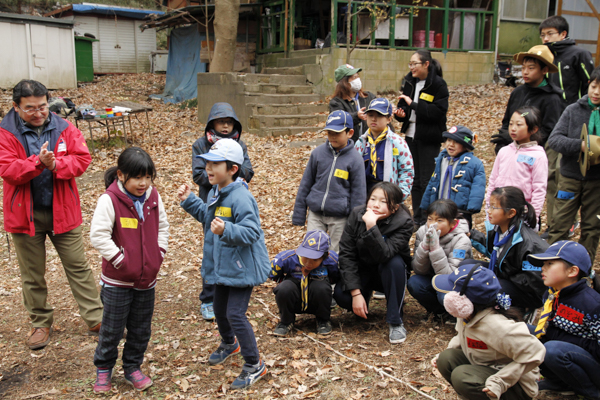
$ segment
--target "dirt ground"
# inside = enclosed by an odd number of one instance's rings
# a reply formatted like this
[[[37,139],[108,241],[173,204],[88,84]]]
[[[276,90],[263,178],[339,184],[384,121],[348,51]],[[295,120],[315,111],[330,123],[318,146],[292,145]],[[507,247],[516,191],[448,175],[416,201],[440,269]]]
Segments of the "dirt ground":
[[[152,336],[142,369],[154,380],[154,385],[145,392],[137,393],[124,381],[120,360],[115,369],[111,399],[302,399],[410,399],[423,397],[408,385],[435,399],[457,399],[456,393],[430,366],[431,357],[444,350],[454,331],[453,327],[422,320],[426,311],[406,292],[405,323],[409,338],[401,345],[389,345],[384,301],[373,301],[366,322],[337,307],[331,312],[335,332],[326,339],[317,338],[315,320],[309,316],[299,316],[293,334],[287,338],[276,338],[270,334],[278,321],[271,281],[255,288],[247,314],[255,330],[261,356],[268,366],[268,375],[245,392],[229,392],[229,386],[244,365],[241,357],[235,357],[219,366],[210,367],[205,360],[220,342],[216,325],[201,319],[198,296],[201,289],[202,226],[180,208],[175,193],[177,187],[185,182],[191,185],[191,144],[204,132],[204,125],[197,120],[196,108],[147,101],[148,94],[163,92],[164,75],[139,74],[103,77],[76,90],[58,91],[53,94],[72,98],[76,104],[91,104],[100,109],[111,101],[128,100],[153,105],[150,117],[152,135],[142,134],[144,127],[134,120],[135,144],[149,151],[157,166],[159,176],[155,183],[163,199],[171,223],[169,249],[159,276]],[[99,397],[91,391],[96,374],[93,359],[97,338],[85,335],[87,328],[80,317],[56,252],[48,240],[47,265],[48,302],[55,308],[54,333],[48,346],[40,351],[30,351],[25,342],[30,326],[28,316],[22,304],[20,275],[14,250],[6,235],[0,250],[0,399],[82,399]],[[280,251],[298,247],[304,230],[291,225],[291,216],[297,188],[305,165],[316,140],[324,136],[314,131],[289,137],[267,138],[243,134],[256,173],[249,187],[258,202],[269,253],[272,257]],[[480,137],[475,152],[484,162],[489,177],[494,157],[489,138],[500,124],[511,89],[491,84],[479,86],[463,86],[450,89],[449,125],[460,124],[470,127]],[[89,226],[97,200],[104,190],[102,177],[105,169],[115,164],[121,147],[113,136],[96,142],[98,149],[88,170],[78,181],[82,204],[84,235],[87,255],[95,276],[99,281],[101,256],[89,243]],[[0,90],[0,110],[7,112],[11,105],[11,92]],[[482,213],[474,217],[475,227],[483,229]]]

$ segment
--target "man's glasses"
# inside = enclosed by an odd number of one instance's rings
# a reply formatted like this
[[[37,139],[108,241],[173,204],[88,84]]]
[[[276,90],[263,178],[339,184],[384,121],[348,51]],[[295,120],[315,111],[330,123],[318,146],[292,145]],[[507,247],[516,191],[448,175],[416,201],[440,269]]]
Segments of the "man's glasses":
[[[48,105],[44,105],[36,109],[29,109],[25,110],[18,106],[17,107],[26,114],[28,115],[32,115],[39,112],[42,113],[46,112],[48,109],[49,108]]]
[[[546,37],[550,38],[551,37],[558,34],[558,32],[549,32],[545,34],[541,34],[540,37],[542,40]]]

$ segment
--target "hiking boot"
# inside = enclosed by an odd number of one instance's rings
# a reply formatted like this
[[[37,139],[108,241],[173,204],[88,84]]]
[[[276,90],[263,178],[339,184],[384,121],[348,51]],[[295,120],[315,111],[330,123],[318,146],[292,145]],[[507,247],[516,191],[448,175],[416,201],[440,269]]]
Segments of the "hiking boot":
[[[252,365],[247,363],[243,365],[242,371],[238,377],[234,381],[229,388],[232,390],[246,389],[265,375],[266,375],[267,371],[266,366],[262,360],[256,365]]]
[[[320,336],[328,336],[332,334],[332,324],[330,320],[325,320],[317,319],[317,334]]]
[[[130,374],[125,371],[124,377],[127,383],[132,385],[138,391],[142,391],[150,387],[153,383],[151,379],[147,376],[142,373],[140,369],[137,369]]]
[[[112,373],[112,369],[97,369],[97,374],[96,381],[93,387],[94,393],[103,393],[111,391],[112,387],[111,383]]]
[[[406,340],[407,334],[406,329],[405,329],[403,324],[399,325],[395,325],[389,324],[389,340],[391,344],[398,344],[403,342]]]
[[[273,335],[283,337],[283,336],[287,336],[288,334],[292,329],[294,325],[293,323],[286,325],[280,322],[276,327],[273,332]]]
[[[101,323],[99,323],[93,327],[89,328],[87,335],[92,336],[98,336],[100,331],[101,325]]]
[[[226,344],[222,342],[220,344],[216,351],[209,356],[208,363],[212,365],[218,365],[224,362],[228,358],[233,355],[240,353],[240,348],[239,344],[236,338],[234,344]]]
[[[385,294],[383,292],[375,291],[374,290],[372,298],[377,300],[381,300],[385,299]]]
[[[204,320],[210,321],[215,319],[215,316],[213,307],[213,303],[202,303],[201,306],[201,313]]]
[[[33,350],[40,349],[44,347],[48,344],[50,340],[50,336],[53,330],[52,327],[47,328],[41,327],[34,327],[30,333],[27,341],[27,345]]]
[[[575,234],[575,230],[580,228],[580,221],[576,221],[572,226],[569,231],[568,236],[570,238],[574,236]]]

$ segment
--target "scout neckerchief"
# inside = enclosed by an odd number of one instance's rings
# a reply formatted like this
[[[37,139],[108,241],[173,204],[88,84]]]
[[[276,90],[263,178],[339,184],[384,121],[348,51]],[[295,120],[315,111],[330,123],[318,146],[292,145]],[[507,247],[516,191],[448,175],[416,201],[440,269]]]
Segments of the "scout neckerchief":
[[[548,291],[549,295],[545,302],[544,307],[534,334],[537,338],[541,338],[545,334],[550,321],[550,317],[552,313],[554,303],[558,301],[559,291],[549,287]]]
[[[385,140],[388,130],[387,125],[383,132],[375,139],[372,138],[370,128],[367,134],[367,138],[369,143],[370,149],[370,158],[373,177],[377,179],[377,152],[376,148],[377,144]]]
[[[130,193],[125,189],[125,192],[128,197],[132,200],[135,208],[141,220],[145,220],[144,219],[143,205],[145,201],[146,193],[145,193],[141,196],[136,196]]]
[[[301,295],[302,307],[302,311],[306,311],[308,306],[308,287],[310,271],[309,274],[305,275],[302,272],[301,285]],[[301,266],[303,266],[302,262],[300,257],[298,257],[298,260]]]
[[[495,270],[495,266],[497,259],[498,254],[498,250],[506,244],[512,238],[516,225],[512,225],[514,226],[509,230],[507,235],[501,240],[499,240],[500,230],[496,231],[496,232],[493,244],[493,251],[490,258],[489,268],[493,271]]]
[[[588,133],[593,135],[600,136],[600,112],[597,106],[592,103],[590,98],[588,98],[588,107],[592,110],[589,121],[588,126]]]
[[[454,158],[451,156],[447,157],[448,161],[448,165],[444,177],[444,181],[442,185],[442,189],[446,187],[446,181],[447,183],[447,198],[450,199],[451,192],[451,188],[453,169]]]

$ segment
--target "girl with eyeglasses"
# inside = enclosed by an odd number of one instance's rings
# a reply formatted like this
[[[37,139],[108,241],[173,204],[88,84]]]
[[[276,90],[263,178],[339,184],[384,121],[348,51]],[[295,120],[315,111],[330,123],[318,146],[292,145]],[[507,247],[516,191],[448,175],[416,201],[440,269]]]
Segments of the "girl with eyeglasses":
[[[443,78],[442,68],[439,62],[431,57],[431,52],[423,49],[415,52],[410,59],[409,66],[410,71],[404,78],[397,108],[394,114],[395,118],[403,124],[401,130],[404,134],[414,161],[414,170],[415,176],[411,192],[413,210],[416,228],[425,223],[426,217],[420,207],[422,198],[430,178],[435,168],[435,159],[440,151],[440,145],[444,141],[442,134],[446,129],[446,118],[449,94],[447,85]]]

